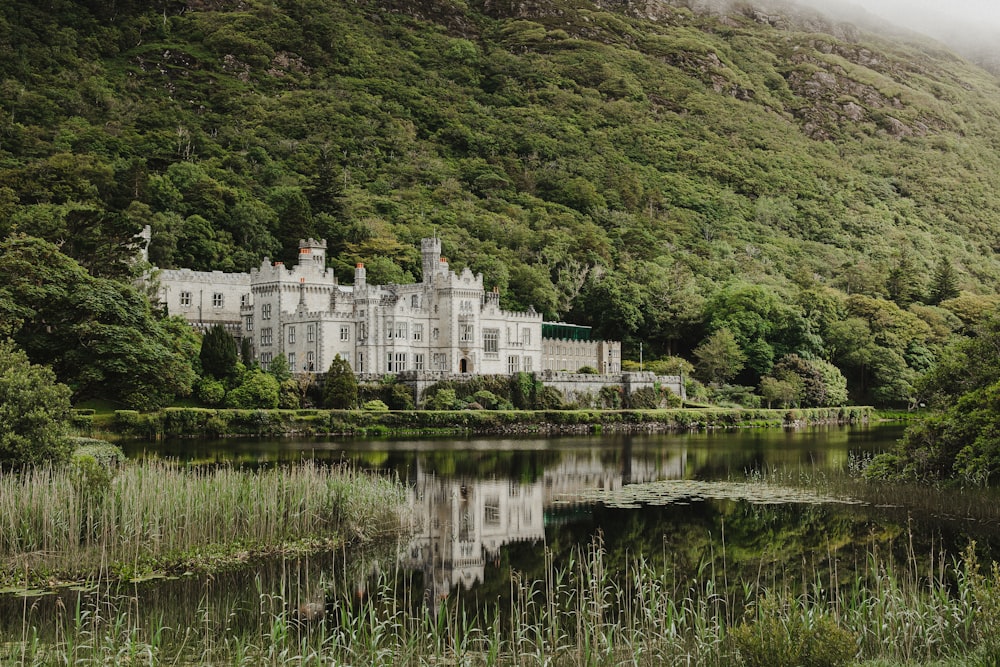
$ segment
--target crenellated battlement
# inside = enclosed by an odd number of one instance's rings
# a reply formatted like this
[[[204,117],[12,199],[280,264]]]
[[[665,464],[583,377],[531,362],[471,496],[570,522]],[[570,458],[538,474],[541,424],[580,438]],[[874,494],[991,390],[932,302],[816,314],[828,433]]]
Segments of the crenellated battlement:
[[[224,285],[246,285],[249,289],[251,282],[251,273],[228,273],[220,271],[203,272],[184,268],[185,269],[158,269],[153,276],[163,283],[170,281],[189,282]]]

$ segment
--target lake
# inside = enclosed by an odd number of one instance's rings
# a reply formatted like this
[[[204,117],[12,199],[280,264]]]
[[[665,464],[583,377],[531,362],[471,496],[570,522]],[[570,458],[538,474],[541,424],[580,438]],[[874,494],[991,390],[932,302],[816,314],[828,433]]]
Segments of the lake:
[[[195,464],[280,465],[304,459],[351,466],[398,478],[407,488],[409,532],[396,543],[365,546],[298,560],[267,560],[209,577],[188,576],[129,584],[116,592],[63,590],[44,595],[0,598],[0,630],[15,636],[28,622],[45,635],[46,620],[72,612],[82,594],[89,605],[101,596],[127,596],[136,613],[175,628],[215,623],[221,632],[252,625],[265,607],[292,599],[307,605],[356,604],[377,587],[391,587],[401,603],[416,608],[458,598],[471,615],[509,604],[512,573],[527,580],[542,579],[547,567],[569,564],[597,545],[605,551],[604,563],[610,573],[623,572],[636,555],[657,569],[670,569],[679,582],[711,575],[735,591],[748,580],[792,589],[820,576],[827,586],[848,586],[874,549],[918,571],[958,556],[972,541],[985,560],[999,557],[995,494],[859,484],[847,472],[872,454],[888,449],[903,431],[898,425],[545,438],[457,438],[373,440],[224,440],[125,444],[128,457],[167,456]]]

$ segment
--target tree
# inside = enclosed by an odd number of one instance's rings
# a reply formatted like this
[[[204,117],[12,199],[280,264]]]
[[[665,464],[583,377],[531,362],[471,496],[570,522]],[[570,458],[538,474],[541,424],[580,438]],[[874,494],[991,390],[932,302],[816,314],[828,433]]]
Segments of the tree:
[[[70,408],[70,389],[58,383],[51,369],[30,363],[26,354],[11,341],[0,341],[0,464],[11,464],[16,466],[68,459],[72,447],[67,437],[67,427]]]
[[[894,265],[890,268],[887,279],[886,284],[890,299],[901,307],[905,307],[914,301],[919,299],[920,289],[917,283],[917,271],[913,260],[908,252],[902,252]]]
[[[976,484],[996,484],[1000,478],[1000,367],[996,363],[997,351],[1000,347],[1000,319],[992,318],[977,328],[975,337],[960,340],[945,352],[935,367],[917,385],[922,394],[933,397],[939,408],[935,414],[910,427],[894,451],[878,456],[869,468],[869,476],[924,480],[937,480],[957,477]]]
[[[953,265],[947,256],[943,256],[936,266],[932,278],[928,302],[933,305],[937,305],[946,300],[952,299],[959,296],[958,277]]]
[[[801,400],[801,404],[806,407],[822,407],[845,404],[847,397],[847,386],[846,379],[836,366],[823,360],[807,359],[795,354],[789,354],[779,360],[774,369],[774,378],[787,381],[794,378],[800,388],[800,394],[796,400]]]
[[[695,364],[697,372],[701,378],[710,383],[721,384],[734,377],[742,370],[746,361],[746,357],[733,334],[730,330],[724,328],[715,332],[698,347],[693,352],[698,361]]]
[[[277,380],[272,376],[258,369],[254,369],[245,374],[242,383],[227,394],[225,401],[227,407],[242,409],[273,409],[279,407],[280,386]]]
[[[174,335],[175,323],[156,319],[146,296],[130,284],[93,276],[52,244],[37,238],[17,235],[0,242],[0,313],[7,322],[13,338],[33,362],[51,366],[60,381],[70,386],[76,398],[96,396],[117,400],[137,409],[151,409],[167,404],[176,396],[190,394],[195,375],[185,348],[187,343]]]
[[[238,358],[238,353],[235,340],[229,332],[220,324],[214,324],[204,335],[199,356],[203,373],[219,380],[224,380],[233,376]]]
[[[358,399],[358,384],[355,376],[347,361],[338,354],[332,361],[327,373],[323,389],[323,399],[325,407],[337,409],[349,409],[356,406]]]
[[[280,384],[292,378],[292,369],[290,369],[285,355],[278,353],[269,364],[267,372],[276,379]]]
[[[760,384],[760,393],[767,402],[768,408],[771,408],[773,402],[778,402],[786,408],[800,400],[803,388],[802,381],[796,376],[792,374],[783,379],[770,376],[762,377]]]

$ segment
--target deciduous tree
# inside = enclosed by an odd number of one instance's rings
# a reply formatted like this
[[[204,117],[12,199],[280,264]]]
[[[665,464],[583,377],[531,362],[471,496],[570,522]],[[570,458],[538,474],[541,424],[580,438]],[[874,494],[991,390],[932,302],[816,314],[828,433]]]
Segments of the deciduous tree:
[[[50,368],[30,363],[26,354],[10,340],[0,341],[0,464],[21,465],[68,459],[72,446],[66,436],[70,406],[70,389],[58,382]]]

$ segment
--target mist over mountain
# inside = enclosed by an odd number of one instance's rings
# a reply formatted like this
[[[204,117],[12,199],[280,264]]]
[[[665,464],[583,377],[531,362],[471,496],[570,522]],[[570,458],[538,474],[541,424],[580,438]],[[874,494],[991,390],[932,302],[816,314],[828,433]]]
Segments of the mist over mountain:
[[[1000,5],[982,0],[960,0],[956,2],[885,0],[799,0],[804,4],[835,17],[877,30],[887,28],[891,25],[921,33],[945,43],[957,52],[996,73],[1000,72]]]

